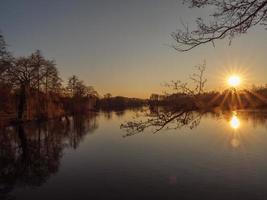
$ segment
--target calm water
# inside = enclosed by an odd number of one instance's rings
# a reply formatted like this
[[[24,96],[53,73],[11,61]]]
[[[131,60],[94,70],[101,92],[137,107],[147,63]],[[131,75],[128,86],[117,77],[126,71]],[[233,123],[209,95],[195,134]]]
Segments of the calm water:
[[[162,130],[153,135],[153,127],[149,128],[142,132],[126,137],[127,131],[120,128],[121,123],[132,120],[135,115],[134,111],[124,111],[126,112],[92,113],[85,117],[76,117],[70,120],[69,124],[65,121],[52,121],[40,124],[28,124],[21,127],[8,127],[0,134],[0,199],[67,199],[204,199],[267,199],[267,126],[266,122],[267,116],[266,112],[243,112],[219,114],[206,114],[201,116],[200,123],[193,127],[182,127],[177,130]]]

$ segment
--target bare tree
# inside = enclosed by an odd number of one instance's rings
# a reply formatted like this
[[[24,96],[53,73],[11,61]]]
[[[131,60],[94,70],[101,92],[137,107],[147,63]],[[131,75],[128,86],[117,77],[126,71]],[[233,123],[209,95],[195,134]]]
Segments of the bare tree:
[[[86,89],[86,93],[87,97],[94,97],[99,98],[99,94],[98,93],[94,88],[93,86],[87,86]]]
[[[4,38],[2,34],[0,34],[0,54],[1,58],[0,56],[1,60],[3,58],[3,54],[4,56],[7,52],[6,48],[6,44]]]
[[[94,107],[99,96],[92,86],[86,86],[83,81],[79,80],[76,76],[73,76],[69,79],[67,87],[62,87],[62,80],[59,75],[59,73],[54,60],[46,59],[39,49],[30,55],[16,58],[12,57],[10,53],[7,50],[7,46],[0,32],[0,116],[2,118],[14,119],[16,114],[16,116],[19,121],[37,119],[41,120],[46,118],[60,116],[75,106],[69,106],[71,105],[78,104],[79,110],[88,110]]]
[[[79,81],[78,77],[74,75],[72,76],[68,79],[68,82],[67,89],[72,97],[76,96],[75,95],[75,89]]]
[[[108,93],[104,95],[105,100],[106,99],[110,99],[112,96],[112,94],[110,93]]]
[[[44,79],[42,80],[42,84],[44,89],[43,89],[46,95],[49,95],[49,92],[51,92],[55,94],[59,94],[62,86],[62,80],[59,76],[59,74],[58,70],[55,66],[55,65],[54,61],[47,61],[46,65],[45,66]]]
[[[206,63],[204,60],[203,64],[200,64],[195,66],[196,72],[195,72],[191,75],[190,75],[189,79],[193,82],[193,86],[191,88],[187,82],[183,82],[179,80],[177,81],[171,81],[171,83],[164,84],[171,89],[176,93],[181,93],[189,96],[196,97],[203,93],[204,91],[205,85],[207,81],[208,80],[204,77],[206,68]]]
[[[83,81],[78,81],[75,86],[74,95],[76,97],[85,97],[87,94],[87,88]]]
[[[173,38],[177,44],[173,45],[175,49],[182,52],[190,50],[200,45],[208,43],[213,43],[213,46],[215,40],[219,39],[223,39],[228,37],[230,45],[232,40],[236,36],[246,33],[250,28],[258,24],[265,26],[267,25],[267,0],[184,0],[185,3],[189,3],[189,8],[202,8],[206,7],[215,10],[211,17],[214,19],[208,23],[201,18],[196,19],[197,28],[194,30],[189,30],[188,26],[185,25],[183,30],[179,30],[171,34]]]
[[[150,128],[154,128],[154,133],[161,131],[163,129],[178,129],[184,127],[194,128],[199,125],[202,116],[202,112],[195,112],[203,105],[199,97],[204,93],[205,84],[208,80],[204,77],[204,73],[206,68],[206,62],[195,66],[196,72],[191,75],[190,79],[193,83],[193,87],[189,86],[189,84],[185,82],[179,81],[173,81],[169,84],[165,85],[177,94],[183,94],[187,97],[186,105],[175,107],[174,105],[170,105],[166,108],[167,107],[161,108],[157,107],[156,111],[151,110],[152,106],[149,110],[142,110],[141,113],[138,113],[137,117],[131,121],[128,121],[121,125],[121,128],[126,130],[127,132],[125,136],[130,136],[144,131]],[[156,99],[158,99],[160,95],[156,95]],[[176,101],[180,101],[179,97]],[[189,99],[193,99],[193,103]]]
[[[7,69],[5,73],[5,77],[7,78],[9,82],[13,84],[13,86],[19,90],[19,99],[18,112],[18,116],[17,116],[19,120],[22,120],[28,95],[29,97],[29,91],[31,86],[35,85],[31,82],[36,79],[36,68],[31,64],[30,59],[23,57],[20,58],[15,60],[12,64],[12,66]]]
[[[76,76],[72,76],[68,79],[68,83],[66,88],[68,92],[67,97],[68,101],[67,104],[67,110],[68,110],[73,113],[81,113],[89,110],[93,108],[98,97],[98,94],[92,86],[88,86]]]
[[[30,96],[30,92],[34,90],[37,91],[37,95],[38,95],[37,99],[38,103],[40,102],[39,95],[41,91],[44,80],[48,78],[47,68],[53,69],[55,72],[55,66],[52,64],[53,62],[44,58],[41,54],[40,51],[36,51],[28,57],[21,57],[13,60],[10,67],[7,68],[3,74],[6,81],[13,85],[13,88],[19,91],[18,115],[18,120],[22,120],[26,105],[28,97]],[[39,110],[39,104],[36,109]],[[37,114],[40,114],[40,109]]]
[[[11,55],[8,51],[6,46],[7,46],[5,41],[3,35],[0,34],[0,81],[4,81],[5,79],[4,74],[6,71],[10,66],[10,64],[12,60],[12,56]]]
[[[68,90],[72,98],[76,97],[74,98],[84,97],[88,96],[94,93],[95,95],[96,93],[92,86],[86,86],[84,82],[80,80],[79,79],[77,76],[73,75],[68,80],[67,90]]]

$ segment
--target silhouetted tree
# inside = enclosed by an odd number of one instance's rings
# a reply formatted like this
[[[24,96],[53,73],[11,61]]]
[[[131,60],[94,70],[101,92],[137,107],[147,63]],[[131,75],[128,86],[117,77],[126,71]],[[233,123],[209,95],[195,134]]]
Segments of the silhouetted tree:
[[[74,97],[76,92],[77,85],[79,81],[78,77],[74,75],[72,76],[68,79],[67,91],[68,90],[71,96]]]
[[[98,94],[92,86],[88,86],[76,76],[74,75],[68,79],[68,83],[66,88],[68,92],[69,100],[69,102],[67,102],[67,109],[73,114],[79,112],[77,113],[85,112],[93,108],[95,105],[98,98]]]
[[[35,90],[37,95],[37,99],[38,105],[37,104],[38,112],[37,112],[39,116],[40,112],[40,108],[39,104],[40,100],[40,93],[45,81],[51,78],[59,80],[58,74],[52,73],[47,73],[51,71],[56,71],[55,64],[51,61],[46,59],[41,55],[40,51],[36,51],[28,57],[21,57],[13,60],[11,66],[6,69],[3,75],[5,78],[5,80],[12,84],[13,88],[19,91],[18,115],[17,115],[19,120],[23,119],[24,112],[27,107],[28,100],[32,91]]]
[[[199,101],[199,96],[204,93],[205,85],[207,81],[207,80],[204,75],[206,68],[206,64],[205,60],[204,63],[196,66],[195,65],[196,71],[189,77],[192,82],[191,86],[189,83],[180,81],[181,80],[175,81],[171,81],[171,83],[167,83],[166,86],[172,90],[175,94],[180,94],[188,96],[193,97],[195,101]]]
[[[93,86],[87,86],[86,89],[86,93],[87,97],[92,97],[99,98],[99,94],[98,93],[94,88]]]
[[[103,96],[105,97],[103,98],[108,99],[112,97],[112,94],[110,93],[108,93]]]
[[[2,34],[0,32],[0,81],[4,81],[4,74],[5,72],[10,66],[12,58],[11,54],[8,52],[6,43]]]
[[[7,46],[1,33],[0,34],[0,125],[3,125],[5,121],[18,119],[19,121],[28,120],[50,118],[61,116],[65,114],[73,113],[75,104],[77,111],[87,111],[95,107],[99,96],[96,90],[91,86],[85,85],[83,81],[79,80],[77,76],[73,76],[68,80],[67,87],[62,87],[62,79],[60,78],[58,70],[54,61],[45,58],[39,49],[29,56],[25,56],[17,58],[12,57],[6,48]]]
[[[229,38],[230,43],[235,36],[240,35],[245,33],[252,27],[258,24],[266,26],[267,24],[267,0],[184,0],[184,2],[189,3],[191,8],[206,8],[215,10],[211,16],[214,20],[206,24],[202,18],[197,18],[196,23],[198,27],[194,30],[190,30],[185,24],[184,30],[179,30],[176,32],[172,33],[172,38],[173,37],[177,44],[173,45],[174,48],[179,51],[187,51],[192,49],[202,44],[209,43],[213,43],[214,46],[214,41],[218,39]]]
[[[68,82],[67,89],[69,92],[70,96],[75,97],[86,97],[93,96],[98,97],[98,94],[96,90],[91,86],[86,86],[84,82],[80,80],[79,79],[77,76],[74,75],[68,79]]]

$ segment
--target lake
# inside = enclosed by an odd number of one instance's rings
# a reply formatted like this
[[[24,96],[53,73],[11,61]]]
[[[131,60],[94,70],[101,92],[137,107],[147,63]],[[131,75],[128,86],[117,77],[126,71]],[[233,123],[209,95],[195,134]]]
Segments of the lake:
[[[267,155],[267,111],[246,111],[207,113],[192,113],[190,120],[198,119],[191,124],[176,127],[176,123],[185,123],[187,119],[180,119],[158,131],[153,126],[148,126],[143,130],[132,134],[130,130],[121,127],[121,125],[138,119],[136,111],[128,110],[117,112],[100,112],[90,113],[86,116],[71,117],[69,121],[65,119],[48,121],[43,123],[28,123],[22,126],[8,127],[0,133],[0,199],[66,199],[197,199],[267,199]],[[140,117],[145,120],[144,116]]]

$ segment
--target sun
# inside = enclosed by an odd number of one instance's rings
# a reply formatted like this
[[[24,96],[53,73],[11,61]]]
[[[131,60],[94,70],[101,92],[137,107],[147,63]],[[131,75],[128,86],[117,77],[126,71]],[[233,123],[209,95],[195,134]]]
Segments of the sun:
[[[240,76],[236,75],[231,75],[227,80],[228,85],[232,87],[237,87],[241,84],[241,80]]]

